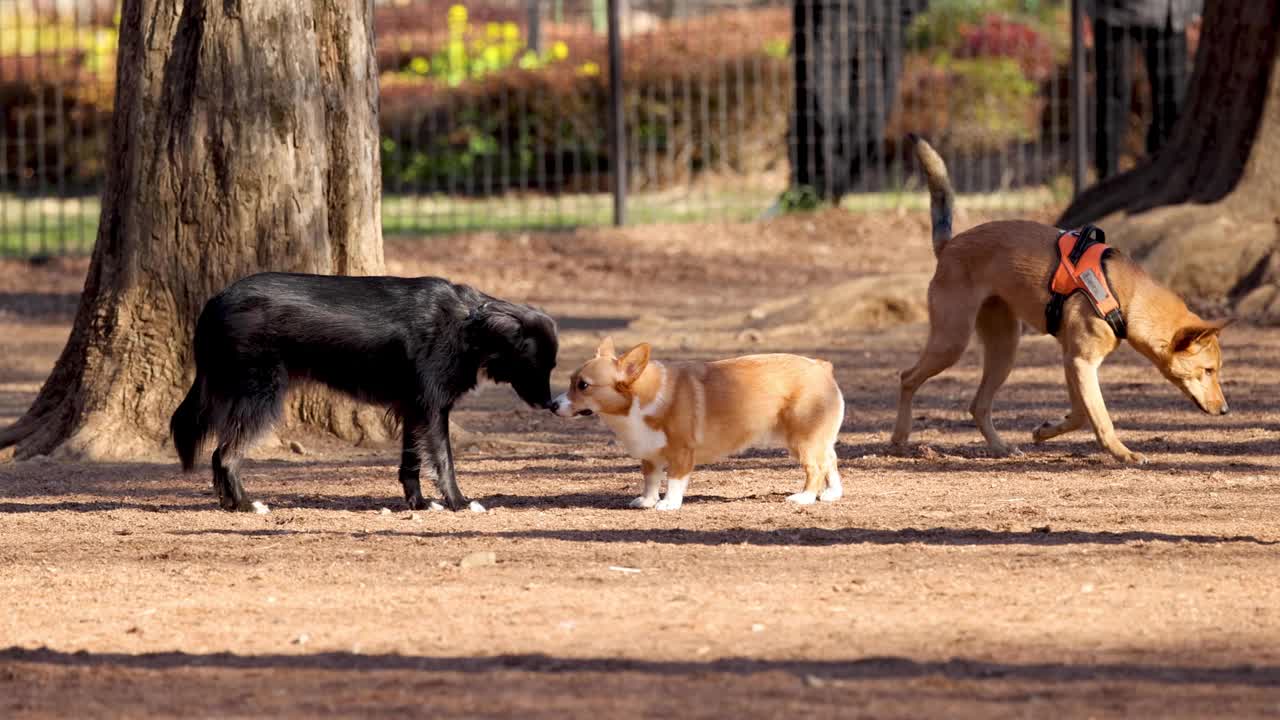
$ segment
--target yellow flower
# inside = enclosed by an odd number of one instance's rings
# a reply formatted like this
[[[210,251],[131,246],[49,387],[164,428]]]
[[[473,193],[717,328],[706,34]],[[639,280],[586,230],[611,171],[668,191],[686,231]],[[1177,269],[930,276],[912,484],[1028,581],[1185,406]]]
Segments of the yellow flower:
[[[562,41],[555,41],[551,47],[551,54],[554,59],[559,60],[563,60],[567,58],[569,54],[569,50],[566,43]]]
[[[486,23],[486,34],[488,38],[495,40],[500,39],[503,34],[502,28],[500,24],[493,22]]]
[[[468,14],[467,9],[462,4],[455,4],[448,9],[447,16],[448,23],[451,27],[457,25],[463,25],[467,22]]]
[[[512,41],[519,40],[519,27],[513,22],[507,22],[502,25],[502,33],[505,40]]]
[[[428,75],[430,68],[430,62],[424,57],[414,57],[409,64],[409,69],[414,73],[420,75]]]
[[[600,68],[598,64],[594,62],[588,61],[581,65],[578,70],[580,75],[591,76],[596,76],[600,74]]]

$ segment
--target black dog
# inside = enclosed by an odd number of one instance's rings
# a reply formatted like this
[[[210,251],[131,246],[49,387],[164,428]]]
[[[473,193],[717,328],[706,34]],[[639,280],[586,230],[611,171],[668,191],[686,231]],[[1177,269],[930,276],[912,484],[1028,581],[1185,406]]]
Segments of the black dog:
[[[551,399],[550,376],[559,350],[554,320],[538,310],[492,298],[469,287],[438,278],[352,277],[266,273],[239,280],[208,301],[199,318],[194,341],[197,374],[193,385],[171,419],[170,428],[184,470],[191,470],[198,450],[208,435],[217,434],[217,447],[212,456],[214,486],[222,509],[265,512],[266,506],[247,499],[237,472],[245,452],[280,418],[289,382],[302,379],[320,382],[363,401],[386,406],[403,424],[403,448],[399,477],[410,508],[426,508],[418,474],[424,457],[446,505],[455,511],[469,505],[456,483],[449,434],[449,413],[458,398],[475,387],[481,377],[510,384],[527,404],[546,408]]]

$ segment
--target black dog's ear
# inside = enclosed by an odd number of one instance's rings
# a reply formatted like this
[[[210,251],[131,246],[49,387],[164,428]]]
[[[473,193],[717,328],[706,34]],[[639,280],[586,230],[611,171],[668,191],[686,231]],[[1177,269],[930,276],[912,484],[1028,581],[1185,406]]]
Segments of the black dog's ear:
[[[520,319],[491,303],[485,303],[476,309],[468,321],[468,330],[473,340],[477,341],[482,339],[497,340],[501,341],[505,344],[514,346],[521,339],[522,331],[522,324]]]

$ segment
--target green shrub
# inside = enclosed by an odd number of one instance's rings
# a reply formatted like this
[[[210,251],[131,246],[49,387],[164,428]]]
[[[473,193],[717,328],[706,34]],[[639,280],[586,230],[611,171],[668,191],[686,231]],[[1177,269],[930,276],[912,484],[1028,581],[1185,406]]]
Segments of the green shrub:
[[[1026,142],[1034,139],[1038,128],[1037,120],[1040,108],[1037,85],[1026,78],[1017,62],[1009,58],[975,58],[949,60],[950,69],[954,76],[954,94],[960,101],[955,103],[948,136],[949,141],[959,147],[997,149],[1015,142]]]
[[[579,35],[565,48],[570,60],[526,68],[514,64],[455,85],[431,76],[384,75],[382,88],[383,172],[387,189],[480,193],[522,189],[553,191],[606,191],[611,154],[607,132],[608,100],[604,38]],[[789,12],[778,10],[695,19],[629,39],[626,50],[624,107],[631,149],[630,184],[636,189],[654,189],[689,180],[690,174],[714,168],[746,173],[785,162],[786,117],[791,101],[790,62],[776,53],[789,34]]]

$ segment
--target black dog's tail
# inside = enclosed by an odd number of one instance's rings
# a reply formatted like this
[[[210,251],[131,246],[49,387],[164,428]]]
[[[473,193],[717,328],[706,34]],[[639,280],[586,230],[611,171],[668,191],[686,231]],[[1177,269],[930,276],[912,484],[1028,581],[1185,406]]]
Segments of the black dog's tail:
[[[170,422],[170,432],[184,471],[192,471],[196,456],[209,433],[209,406],[206,387],[207,383],[202,373],[197,372],[197,376],[185,398],[175,411]]]
[[[930,201],[932,224],[932,242],[936,258],[952,235],[952,220],[954,201],[954,191],[949,179],[945,163],[935,150],[925,140],[912,133],[909,137],[915,145],[916,154],[930,190]]]

